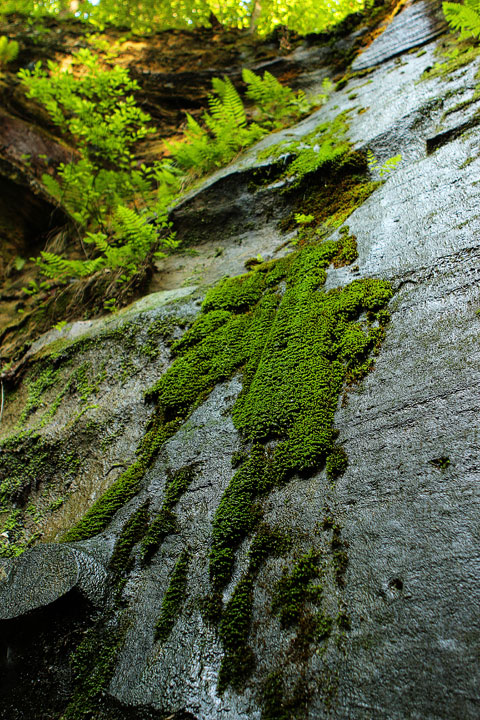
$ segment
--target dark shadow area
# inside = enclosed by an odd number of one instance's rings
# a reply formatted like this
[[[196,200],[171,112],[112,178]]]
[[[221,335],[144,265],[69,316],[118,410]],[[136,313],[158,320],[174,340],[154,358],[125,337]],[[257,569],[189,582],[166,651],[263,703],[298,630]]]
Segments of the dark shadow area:
[[[128,706],[122,703],[111,696],[106,696],[102,700],[96,711],[95,720],[201,720],[186,710],[182,710],[175,712],[168,712],[160,711],[146,705],[132,706]]]
[[[77,591],[73,590],[59,600],[46,607],[19,618],[0,622],[0,720],[54,720],[60,716],[65,708],[72,690],[72,674],[69,665],[69,656],[81,639],[84,629],[89,623],[91,606]]]

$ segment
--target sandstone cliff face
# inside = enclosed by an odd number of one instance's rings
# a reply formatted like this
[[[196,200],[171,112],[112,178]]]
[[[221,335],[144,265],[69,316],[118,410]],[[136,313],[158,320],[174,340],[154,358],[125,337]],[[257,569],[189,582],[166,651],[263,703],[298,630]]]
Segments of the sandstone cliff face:
[[[422,1],[407,5],[354,61],[351,72],[322,109],[296,126],[268,138],[190,193],[172,215],[187,250],[166,260],[152,280],[151,293],[111,317],[75,322],[41,336],[22,359],[20,383],[8,385],[1,428],[2,554],[0,561],[0,657],[5,677],[0,692],[1,718],[195,718],[199,720],[286,720],[290,718],[478,718],[478,466],[478,269],[478,107],[474,97],[478,61],[468,49],[465,62],[440,54],[452,49],[436,6]],[[299,148],[323,122],[346,134],[349,146],[342,159],[305,174],[299,186],[285,173]],[[325,76],[335,74],[330,55],[316,44],[298,46],[281,63],[297,67],[299,82],[316,92]],[[317,242],[290,219],[292,211],[315,215]],[[402,160],[387,174],[380,167],[399,153]],[[15,549],[34,544],[39,533],[41,542],[15,558]],[[248,276],[244,263],[259,255]],[[367,148],[376,159],[366,164]]]

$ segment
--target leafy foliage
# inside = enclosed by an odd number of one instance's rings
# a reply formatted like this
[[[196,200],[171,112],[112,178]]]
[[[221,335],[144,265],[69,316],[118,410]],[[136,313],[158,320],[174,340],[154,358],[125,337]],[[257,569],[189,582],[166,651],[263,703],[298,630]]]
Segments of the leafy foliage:
[[[369,148],[367,151],[367,161],[369,168],[373,171],[378,171],[381,177],[393,171],[401,161],[402,159],[401,153],[388,159],[381,165],[379,165],[377,159]]]
[[[155,223],[127,206],[134,198],[146,200],[153,195],[152,171],[144,166],[136,167],[132,149],[135,143],[155,130],[147,125],[151,118],[137,106],[133,94],[138,86],[125,69],[115,65],[118,50],[110,48],[101,55],[88,49],[81,49],[72,55],[72,66],[66,70],[49,60],[46,71],[39,62],[33,70],[23,69],[18,74],[29,96],[43,104],[53,121],[74,143],[80,156],[78,160],[58,165],[56,178],[44,173],[42,180],[47,190],[66,210],[84,237],[84,246],[91,246],[94,253],[81,260],[70,260],[49,252],[42,252],[37,263],[42,274],[50,278],[86,277],[103,268],[123,269],[119,280],[128,280],[148,254],[161,243],[166,249],[175,245],[164,214],[158,214]]]
[[[18,54],[19,48],[18,42],[14,40],[10,40],[5,36],[0,36],[0,67],[10,62],[16,58]]]
[[[264,72],[263,78],[248,69],[243,69],[242,74],[243,79],[247,86],[247,97],[254,101],[257,108],[257,122],[268,126],[269,121],[274,128],[284,125],[287,117],[292,121],[297,120],[300,116],[310,112],[313,106],[323,104],[326,100],[333,83],[326,78],[323,83],[324,93],[309,99],[302,90],[295,93],[289,86],[284,86],[268,71]]]
[[[166,221],[169,208],[185,186],[197,178],[229,162],[241,151],[272,130],[296,120],[326,99],[329,87],[327,82],[324,94],[311,98],[282,85],[274,76],[267,72],[261,77],[249,70],[243,72],[248,98],[257,104],[248,113],[239,94],[229,78],[213,78],[207,109],[199,121],[187,113],[187,125],[183,139],[165,143],[170,156],[148,167],[136,164],[133,151],[136,143],[155,130],[149,125],[150,117],[137,106],[133,93],[139,88],[126,69],[116,65],[119,49],[115,46],[109,47],[100,38],[91,37],[90,42],[97,50],[82,48],[75,52],[68,68],[48,60],[46,69],[38,62],[33,70],[21,69],[19,76],[30,97],[43,104],[53,122],[77,148],[78,158],[58,166],[55,176],[44,174],[43,181],[46,188],[71,217],[83,241],[84,259],[68,259],[47,251],[42,252],[36,263],[42,274],[51,279],[82,278],[107,268],[118,272],[119,281],[129,280],[136,272],[139,264],[151,253],[163,256],[158,247],[171,248],[176,244]],[[132,210],[132,204],[146,208],[141,212]]]
[[[450,26],[453,30],[460,31],[462,38],[476,37],[480,37],[480,4],[479,0],[465,0],[464,4],[449,2],[443,2],[442,5],[445,17]]]
[[[325,0],[307,0],[284,2],[277,0],[246,0],[242,2],[235,0],[121,0],[97,0],[83,0],[76,15],[100,28],[108,24],[131,28],[136,32],[149,33],[161,29],[176,27],[183,28],[209,24],[212,11],[222,24],[232,27],[249,28],[264,36],[280,25],[300,33],[320,32],[340,21],[346,16],[364,9],[365,0],[339,0],[335,3]],[[2,12],[22,12],[36,17],[48,14],[68,14],[71,0],[3,0]]]
[[[229,79],[213,78],[213,91],[209,97],[209,112],[204,112],[202,126],[191,115],[187,115],[187,127],[183,141],[169,142],[167,146],[176,165],[184,172],[191,172],[195,177],[204,174],[231,161],[240,151],[251,145],[273,129],[284,126],[309,112],[315,107],[325,102],[330,84],[326,81],[324,94],[308,99],[302,91],[295,93],[291,88],[283,86],[274,76],[267,72],[261,77],[250,70],[244,69],[242,75],[247,87],[247,96],[256,103],[253,113],[254,120],[249,121],[241,97]]]
[[[187,127],[184,139],[166,144],[179,168],[184,171],[195,170],[194,175],[202,175],[229,162],[242,149],[250,145],[267,132],[255,123],[248,124],[243,102],[229,78],[213,78],[213,92],[209,97],[209,112],[203,113],[203,127],[188,113],[187,118]]]
[[[129,77],[128,70],[114,64],[118,52],[113,49],[102,56],[88,48],[81,48],[73,54],[71,68],[64,69],[60,64],[48,61],[46,70],[39,61],[33,70],[21,69],[18,74],[27,89],[29,97],[34,98],[43,104],[55,124],[73,137],[83,156],[89,158],[91,162],[101,159],[128,169],[132,158],[131,147],[137,141],[155,130],[146,126],[151,118],[137,106],[132,93],[138,89],[138,83]]]

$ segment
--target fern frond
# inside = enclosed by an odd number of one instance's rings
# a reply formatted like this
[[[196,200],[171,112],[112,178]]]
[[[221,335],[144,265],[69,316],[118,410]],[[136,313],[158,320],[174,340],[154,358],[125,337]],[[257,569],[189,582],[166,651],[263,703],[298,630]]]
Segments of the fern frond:
[[[62,195],[62,191],[59,183],[56,179],[46,173],[42,175],[42,180],[45,187],[48,193],[58,201],[60,200]]]
[[[213,88],[217,95],[211,94],[208,99],[209,107],[209,113],[204,114],[204,119],[207,125],[216,136],[220,136],[225,125],[230,125],[234,127],[243,127],[246,123],[246,116],[243,103],[237,91],[230,80],[227,77],[222,80],[215,78],[216,82],[212,81]]]
[[[480,36],[480,3],[475,0],[468,0],[464,5],[451,2],[443,2],[443,9],[445,17],[452,29],[460,31],[464,38]]]
[[[19,50],[19,45],[17,41],[13,40],[9,41],[6,36],[0,36],[0,66],[4,65],[13,60],[17,57]]]

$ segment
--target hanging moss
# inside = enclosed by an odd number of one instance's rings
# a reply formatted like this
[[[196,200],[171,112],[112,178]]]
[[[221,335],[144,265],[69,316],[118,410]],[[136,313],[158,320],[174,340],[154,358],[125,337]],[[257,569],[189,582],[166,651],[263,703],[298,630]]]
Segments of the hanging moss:
[[[128,565],[131,552],[135,544],[140,541],[146,532],[148,521],[148,503],[145,503],[135,512],[131,516],[125,525],[119,537],[116,542],[109,564],[109,568],[115,577],[119,577],[128,569]]]
[[[224,610],[219,625],[219,635],[224,652],[220,670],[217,689],[221,693],[229,686],[240,691],[253,670],[255,664],[253,652],[248,643],[252,617],[254,584],[262,563],[269,557],[281,555],[291,547],[291,540],[284,532],[277,528],[262,524],[259,528],[252,542],[249,552],[249,565],[245,574],[236,586],[231,597]]]
[[[149,527],[142,541],[141,547],[142,559],[147,560],[152,557],[167,535],[171,534],[177,531],[178,526],[176,516],[173,512],[173,508],[187,489],[193,480],[195,475],[195,469],[193,465],[182,467],[172,476],[168,477],[165,487],[164,498],[159,513]]]
[[[63,542],[71,542],[86,539],[100,533],[109,523],[117,511],[136,495],[146,471],[149,466],[166,440],[178,429],[178,421],[163,424],[156,418],[141,443],[137,452],[139,457],[115,482],[102,497],[97,500],[78,523],[68,530],[62,538]]]
[[[291,549],[292,543],[291,538],[278,528],[272,527],[266,524],[262,524],[259,528],[251,543],[249,551],[249,564],[250,572],[258,572],[263,562],[270,557],[280,556]]]
[[[227,582],[231,575],[236,547],[246,534],[251,531],[261,516],[259,508],[255,509],[253,504],[264,474],[265,462],[264,448],[260,445],[256,445],[253,449],[249,458],[235,475],[221,500],[214,517],[212,529],[212,547],[210,553],[210,576],[213,586],[222,587]]]
[[[163,643],[169,636],[180,614],[185,598],[187,581],[188,569],[190,561],[190,553],[185,549],[176,564],[171,577],[170,582],[163,600],[159,617],[155,625],[155,638]]]
[[[274,590],[272,602],[272,611],[279,616],[282,627],[288,627],[297,622],[306,603],[318,604],[322,594],[322,586],[312,582],[321,576],[318,553],[311,551],[299,559],[289,574],[285,572]]]
[[[261,696],[262,711],[261,720],[294,720],[297,718],[303,717],[308,705],[309,700],[311,696],[311,692],[301,678],[291,693],[286,692],[285,683],[282,672],[278,670],[270,673],[267,677],[263,685]]]
[[[229,686],[238,691],[242,688],[245,681],[252,672],[254,665],[254,659],[253,652],[247,644],[251,621],[253,598],[253,576],[248,574],[237,585],[231,598],[225,608],[219,627],[219,634],[225,653],[220,669],[217,689],[220,694]]]

